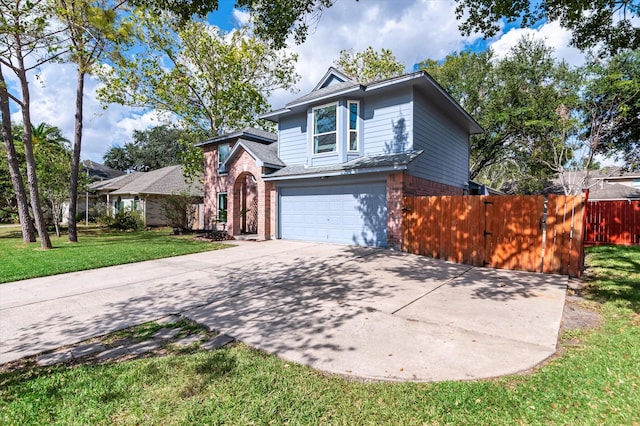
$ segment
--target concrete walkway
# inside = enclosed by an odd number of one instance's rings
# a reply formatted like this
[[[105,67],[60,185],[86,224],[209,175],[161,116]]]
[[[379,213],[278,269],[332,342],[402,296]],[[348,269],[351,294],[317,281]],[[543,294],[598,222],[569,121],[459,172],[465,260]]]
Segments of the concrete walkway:
[[[277,240],[266,242],[243,242],[230,249],[10,283],[0,285],[0,364],[173,314],[179,314],[246,343],[292,361],[303,363],[327,372],[372,379],[425,381],[487,378],[527,370],[554,354],[566,293],[567,277],[470,267],[387,250]]]

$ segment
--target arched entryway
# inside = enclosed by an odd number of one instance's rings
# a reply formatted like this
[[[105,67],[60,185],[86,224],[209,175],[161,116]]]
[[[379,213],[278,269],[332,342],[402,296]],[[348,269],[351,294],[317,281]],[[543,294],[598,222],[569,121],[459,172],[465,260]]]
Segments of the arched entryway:
[[[233,223],[234,227],[233,231],[235,235],[242,234],[258,234],[258,208],[259,204],[258,195],[258,187],[256,177],[252,174],[248,172],[244,172],[237,177],[234,186]]]

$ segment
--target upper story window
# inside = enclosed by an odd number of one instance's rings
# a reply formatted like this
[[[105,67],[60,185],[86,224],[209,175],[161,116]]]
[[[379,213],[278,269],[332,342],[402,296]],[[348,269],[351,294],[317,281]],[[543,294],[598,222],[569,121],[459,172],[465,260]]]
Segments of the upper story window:
[[[348,137],[348,151],[355,152],[359,151],[359,139],[358,135],[359,131],[359,101],[348,101],[349,124]]]
[[[335,152],[337,148],[337,104],[331,104],[313,108],[313,153],[316,154]]]
[[[226,143],[228,144],[220,144],[218,147],[218,167],[220,167],[228,157],[230,152],[230,144]]]

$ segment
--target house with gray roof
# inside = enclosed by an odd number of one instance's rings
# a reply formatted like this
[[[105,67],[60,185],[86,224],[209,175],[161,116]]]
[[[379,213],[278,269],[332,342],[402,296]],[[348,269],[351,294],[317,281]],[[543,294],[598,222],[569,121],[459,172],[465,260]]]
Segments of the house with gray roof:
[[[98,199],[106,203],[110,211],[114,214],[123,209],[140,211],[146,226],[166,226],[167,222],[164,210],[164,202],[168,196],[186,194],[194,197],[194,204],[201,205],[204,193],[203,186],[198,178],[189,181],[185,176],[183,168],[180,164],[148,172],[136,172],[120,176],[107,180],[95,182],[90,185],[90,189]],[[197,220],[196,225],[199,221],[202,228],[202,220]],[[202,218],[202,211],[198,216]]]
[[[628,172],[619,167],[607,167],[597,170],[584,170],[570,171],[566,172],[562,180],[558,178],[551,182],[545,189],[544,193],[573,194],[579,194],[589,190],[588,200],[593,201],[625,201],[640,200],[640,172]]]
[[[363,85],[334,68],[330,68],[312,91],[261,117],[276,124],[278,135],[255,129],[245,129],[199,143],[205,155],[205,226],[213,228],[223,222],[231,235],[253,233],[264,239],[277,238],[399,248],[401,237],[402,197],[408,195],[462,195],[469,190],[469,135],[483,131],[479,124],[425,72],[416,72]]]

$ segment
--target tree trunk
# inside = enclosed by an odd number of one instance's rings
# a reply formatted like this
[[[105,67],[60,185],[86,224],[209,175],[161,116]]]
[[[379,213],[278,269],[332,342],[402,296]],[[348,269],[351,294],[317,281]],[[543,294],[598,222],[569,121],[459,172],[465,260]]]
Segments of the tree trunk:
[[[16,73],[20,81],[22,92],[22,103],[21,107],[24,131],[23,134],[23,141],[25,152],[27,175],[27,180],[29,187],[31,203],[36,228],[40,237],[41,247],[44,249],[52,249],[51,241],[47,232],[46,225],[41,207],[36,170],[36,164],[33,151],[32,138],[32,129],[30,113],[30,96],[27,77],[22,53],[19,49],[16,53],[16,58],[18,62],[18,68]],[[20,46],[20,40],[16,40],[18,46]]]
[[[6,152],[10,174],[18,208],[18,214],[22,231],[23,243],[36,242],[35,231],[29,212],[26,192],[22,176],[20,171],[13,139],[10,115],[9,98],[5,80],[0,65],[0,107],[2,119],[2,136]]]
[[[76,217],[77,213],[78,184],[83,124],[83,94],[84,86],[85,72],[79,65],[77,73],[76,105],[75,122],[75,128],[73,154],[71,171],[70,188],[70,199],[68,225],[68,238],[69,242],[78,242]]]

